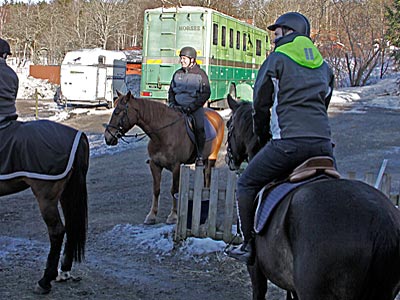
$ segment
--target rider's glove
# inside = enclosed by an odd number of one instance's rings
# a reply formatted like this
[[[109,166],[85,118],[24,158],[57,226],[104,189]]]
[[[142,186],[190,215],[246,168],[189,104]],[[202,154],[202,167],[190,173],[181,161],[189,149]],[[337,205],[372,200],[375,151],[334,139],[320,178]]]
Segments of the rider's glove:
[[[184,112],[187,114],[191,114],[192,110],[189,106],[184,108]]]

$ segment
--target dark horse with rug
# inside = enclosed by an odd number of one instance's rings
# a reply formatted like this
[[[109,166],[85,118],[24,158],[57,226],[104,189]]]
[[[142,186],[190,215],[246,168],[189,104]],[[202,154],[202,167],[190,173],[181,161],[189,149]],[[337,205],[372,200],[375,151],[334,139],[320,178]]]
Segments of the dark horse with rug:
[[[43,277],[39,281],[35,292],[43,294],[50,292],[52,280],[63,281],[72,278],[70,271],[72,267],[73,261],[81,262],[84,258],[87,228],[87,195],[86,178],[89,162],[89,144],[85,134],[72,128],[50,121],[44,120],[25,122],[11,120],[0,123],[0,196],[10,195],[30,188],[37,199],[42,217],[47,226],[50,242],[50,248]],[[57,271],[65,233],[66,237],[60,271]],[[65,224],[63,224],[58,208],[60,202]]]
[[[180,164],[194,164],[196,157],[196,149],[193,132],[189,129],[190,125],[186,115],[181,112],[169,107],[159,100],[136,98],[129,91],[126,95],[118,94],[115,104],[115,108],[104,134],[107,145],[116,145],[121,138],[135,125],[141,128],[150,139],[148,144],[149,164],[153,179],[153,196],[151,209],[145,219],[144,224],[155,224],[160,193],[161,173],[164,168],[172,172],[172,185],[170,190],[172,198],[172,208],[166,222],[170,225],[177,222],[177,202],[174,196],[179,190]],[[215,111],[211,109],[205,109],[205,121],[206,141],[203,154],[205,158],[205,178],[206,186],[209,186],[211,169],[215,164],[224,135],[224,123],[222,117]]]
[[[253,299],[265,299],[267,291],[267,279],[288,292],[288,299],[315,300],[393,300],[399,292],[400,286],[400,215],[398,210],[385,195],[376,189],[360,181],[335,178],[337,174],[329,160],[322,156],[322,165],[318,159],[312,159],[297,168],[282,184],[267,191],[265,189],[259,193],[255,224],[256,238],[255,236],[256,256],[254,265],[248,266],[253,288]],[[252,107],[251,103],[237,102],[228,96],[228,102],[233,114],[229,120],[228,147],[228,163],[231,170],[237,170],[240,165],[251,153],[250,149],[243,150],[241,145],[250,143],[255,137],[250,126]],[[241,132],[242,128],[248,128],[247,132]],[[266,201],[263,194],[268,194]]]

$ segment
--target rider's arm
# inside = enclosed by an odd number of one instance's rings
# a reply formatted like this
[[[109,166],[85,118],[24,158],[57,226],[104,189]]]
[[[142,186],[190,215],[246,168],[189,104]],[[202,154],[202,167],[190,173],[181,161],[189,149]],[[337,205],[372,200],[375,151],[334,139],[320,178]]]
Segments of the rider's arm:
[[[328,92],[326,97],[325,98],[325,106],[327,110],[333,93],[334,83],[334,76],[332,72],[333,71],[329,71],[332,73],[330,75],[331,79],[330,77],[329,88],[330,90]]]
[[[209,80],[207,75],[199,66],[196,73],[201,76],[200,84],[199,89],[196,94],[196,98],[194,98],[194,100],[189,106],[190,110],[192,111],[196,110],[204,105],[210,97],[211,93]]]
[[[167,104],[171,107],[178,105],[175,99],[175,94],[174,90],[175,84],[174,77],[175,79],[175,74],[174,74],[170,84],[170,87],[168,91],[168,99]]]
[[[273,84],[272,79],[268,71],[268,63],[269,62],[265,61],[259,71],[255,84],[254,88],[253,101],[253,130],[256,135],[263,140],[269,136],[270,109],[273,103],[273,94],[274,88]]]

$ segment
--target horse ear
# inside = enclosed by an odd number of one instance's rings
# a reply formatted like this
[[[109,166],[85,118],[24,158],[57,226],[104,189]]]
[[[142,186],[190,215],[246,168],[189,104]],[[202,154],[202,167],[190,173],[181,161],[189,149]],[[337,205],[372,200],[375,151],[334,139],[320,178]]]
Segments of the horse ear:
[[[128,90],[128,93],[126,95],[126,101],[128,101],[132,99],[134,99],[134,98],[130,90]]]
[[[116,90],[117,96],[120,97],[122,95],[120,91],[118,90]]]
[[[234,112],[238,108],[239,104],[229,93],[227,96],[227,100],[229,108]]]

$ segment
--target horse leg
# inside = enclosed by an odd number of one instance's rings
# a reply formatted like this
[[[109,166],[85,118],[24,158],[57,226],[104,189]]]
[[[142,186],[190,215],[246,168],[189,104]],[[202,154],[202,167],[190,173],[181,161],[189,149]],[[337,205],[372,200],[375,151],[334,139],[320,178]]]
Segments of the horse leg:
[[[47,225],[50,242],[50,250],[47,259],[46,266],[43,277],[39,280],[36,292],[42,294],[50,293],[51,287],[51,281],[56,279],[58,272],[58,264],[65,232],[64,226],[61,220],[57,205],[58,205],[58,198],[60,197],[61,191],[60,183],[56,183],[49,189],[51,190],[48,194],[41,195],[46,188],[35,189],[33,186],[32,189],[38,201],[41,214],[43,219]]]
[[[61,267],[57,276],[56,279],[57,282],[61,282],[66,281],[72,278],[70,272],[72,268],[73,262],[73,250],[70,245],[67,238],[64,248],[64,250],[63,255],[61,261]]]
[[[173,179],[172,177],[172,181],[171,191],[172,200],[172,204],[171,211],[167,218],[166,223],[169,224],[176,224],[177,222],[177,199],[175,198],[175,194],[178,193],[179,189],[180,169],[180,165],[176,165],[172,172]]]
[[[265,300],[266,295],[268,288],[268,284],[267,279],[263,273],[257,262],[257,258],[256,257],[256,262],[252,265],[248,265],[247,268],[250,275],[252,286],[253,300]]]
[[[153,179],[153,192],[152,205],[150,211],[146,217],[144,223],[144,224],[148,225],[152,225],[156,223],[156,216],[158,212],[158,208],[160,191],[161,176],[162,168],[154,163],[151,159],[149,163],[149,164]]]
[[[61,282],[66,281],[72,278],[70,274],[71,268],[72,270],[73,260],[73,249],[67,238],[64,247],[64,249],[61,261],[61,266],[58,275],[56,279],[57,282]],[[63,206],[63,211],[67,211],[64,207],[63,202],[61,202],[62,208]]]
[[[204,173],[204,177],[205,187],[210,187],[211,181],[211,169],[215,166],[216,162],[216,159],[207,159],[206,162]]]

